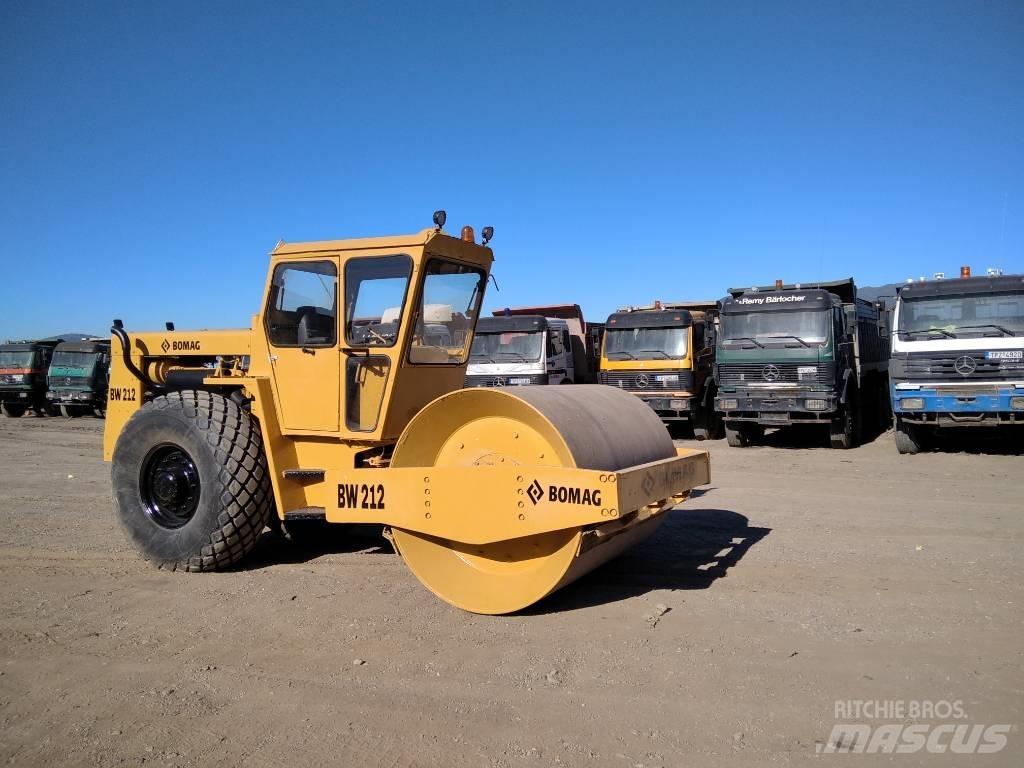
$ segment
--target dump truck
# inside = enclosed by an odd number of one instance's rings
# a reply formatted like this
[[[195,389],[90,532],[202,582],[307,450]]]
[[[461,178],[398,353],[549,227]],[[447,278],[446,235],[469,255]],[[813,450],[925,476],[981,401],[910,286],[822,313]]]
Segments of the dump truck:
[[[857,297],[855,281],[851,278],[835,281],[784,285],[780,279],[774,286],[732,289],[722,301],[715,376],[719,390],[714,405],[724,419],[728,445],[741,447],[760,440],[766,427],[793,425],[827,425],[832,448],[850,448],[857,444],[866,418],[876,418],[880,426],[887,418],[889,341],[882,329],[884,318],[877,305]]]
[[[11,341],[0,345],[0,409],[5,417],[18,418],[30,409],[39,416],[50,415],[54,412],[47,399],[47,372],[52,354],[60,340],[38,340]]]
[[[262,303],[247,329],[221,331],[172,330],[132,333],[115,320],[103,457],[110,462],[117,518],[142,555],[164,568],[206,572],[230,566],[245,558],[271,518],[285,526],[303,521],[381,525],[415,576],[441,599],[473,613],[498,614],[521,610],[651,534],[694,487],[709,482],[708,453],[675,448],[652,411],[629,394],[597,385],[462,389],[471,344],[493,257],[489,226],[479,243],[468,226],[456,238],[443,232],[444,213],[436,212],[433,227],[405,236],[279,244],[271,253]]]
[[[969,266],[963,266],[960,279],[938,279],[910,282],[900,289],[895,303],[890,368],[891,403],[895,419],[895,443],[900,454],[914,454],[928,447],[939,433],[958,435],[967,430],[1024,430],[1024,275],[1000,275],[972,276]]]
[[[110,341],[104,338],[73,341],[64,341],[56,346],[48,369],[47,380],[47,398],[52,407],[58,408],[65,419],[90,413],[102,418],[105,412],[108,387],[108,371],[110,360]]]
[[[493,317],[482,317],[477,326],[465,383],[467,387],[515,386],[520,385],[588,383],[597,382],[597,348],[594,338],[599,338],[599,324],[587,324],[579,304],[552,305],[505,308],[493,311]]]
[[[465,382],[465,387],[496,387],[526,385],[571,384],[575,382],[576,373],[568,327],[564,320],[536,315],[518,315],[514,316],[483,317],[478,321],[470,355]]]
[[[718,313],[717,302],[705,301],[673,303],[656,301],[651,305],[625,307],[609,316],[606,323],[600,362],[600,383],[630,392],[653,410],[667,426],[690,424],[697,439],[722,439],[723,425],[714,408],[715,386],[714,378],[715,326]]]

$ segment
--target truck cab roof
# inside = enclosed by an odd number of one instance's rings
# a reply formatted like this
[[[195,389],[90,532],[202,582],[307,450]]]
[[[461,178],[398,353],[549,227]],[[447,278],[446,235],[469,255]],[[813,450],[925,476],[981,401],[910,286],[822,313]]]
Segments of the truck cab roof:
[[[76,341],[68,341],[62,342],[57,346],[56,351],[80,352],[91,353],[100,353],[109,351],[110,347],[110,340],[78,340]]]
[[[727,296],[721,300],[721,314],[736,314],[754,311],[794,311],[823,309],[842,304],[840,297],[829,291],[818,287],[805,290],[789,290],[749,291],[736,296]]]
[[[964,278],[957,278],[909,283],[900,288],[899,297],[907,299],[947,296],[972,295],[1024,290],[1024,275],[1004,275],[1000,276],[983,276]]]
[[[704,312],[693,312],[686,310],[638,310],[636,311],[616,312],[609,316],[606,325],[606,330],[614,330],[620,328],[688,327],[704,321],[706,316]]]
[[[559,327],[565,327],[565,321],[554,321],[541,315],[502,315],[494,317],[482,317],[477,321],[476,334],[516,332],[541,332],[560,323]]]

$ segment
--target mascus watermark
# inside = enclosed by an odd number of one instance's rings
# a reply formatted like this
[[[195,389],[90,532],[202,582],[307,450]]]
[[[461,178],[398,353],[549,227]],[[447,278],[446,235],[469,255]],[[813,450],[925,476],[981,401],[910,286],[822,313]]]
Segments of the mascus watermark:
[[[961,700],[836,700],[833,712],[837,721],[889,720],[918,721],[893,723],[836,722],[826,743],[818,743],[815,750],[819,753],[891,754],[908,754],[921,753],[988,754],[1000,752],[1007,746],[1009,733],[1015,728],[1010,724],[991,724],[964,722],[969,719]]]

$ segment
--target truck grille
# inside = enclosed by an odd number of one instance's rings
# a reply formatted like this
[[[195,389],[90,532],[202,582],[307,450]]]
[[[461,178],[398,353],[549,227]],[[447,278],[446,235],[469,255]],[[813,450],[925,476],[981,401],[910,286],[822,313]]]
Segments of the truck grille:
[[[71,387],[80,388],[87,388],[91,386],[89,377],[74,377],[52,376],[48,379],[49,388]]]
[[[693,371],[667,370],[653,370],[649,371],[600,371],[599,383],[630,391],[641,392],[674,391],[691,391],[693,386]]]
[[[482,375],[466,375],[464,383],[464,388],[481,387],[494,387],[517,386],[523,383],[519,380],[528,379],[530,384],[547,384],[547,374],[518,374],[502,375],[484,374]],[[514,384],[510,382],[510,379],[518,380]]]
[[[831,384],[833,380],[833,363],[774,363],[758,364],[721,364],[718,369],[719,377],[719,387],[739,386],[747,384]]]
[[[902,361],[907,380],[919,380],[950,379],[955,381],[994,380],[1024,375],[1024,360],[986,360],[983,353],[966,353],[932,357],[916,356],[909,356]]]

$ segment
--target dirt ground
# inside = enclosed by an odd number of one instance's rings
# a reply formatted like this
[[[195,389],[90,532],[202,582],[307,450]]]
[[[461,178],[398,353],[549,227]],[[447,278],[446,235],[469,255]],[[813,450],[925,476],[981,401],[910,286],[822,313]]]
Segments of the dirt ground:
[[[422,588],[374,530],[360,530],[310,551],[266,536],[245,567],[230,573],[195,575],[159,572],[134,555],[114,522],[107,466],[100,459],[102,421],[0,418],[0,760],[13,765],[625,766],[748,765],[818,760],[863,765],[1021,765],[1024,754],[1024,584],[1024,458],[1005,448],[898,457],[890,433],[852,452],[833,451],[781,432],[768,447],[737,449],[711,443],[713,484],[679,508],[649,541],[519,616],[472,616],[443,604]],[[1005,749],[991,755],[820,755],[837,720],[836,700],[961,701],[966,724],[1012,724]]]

